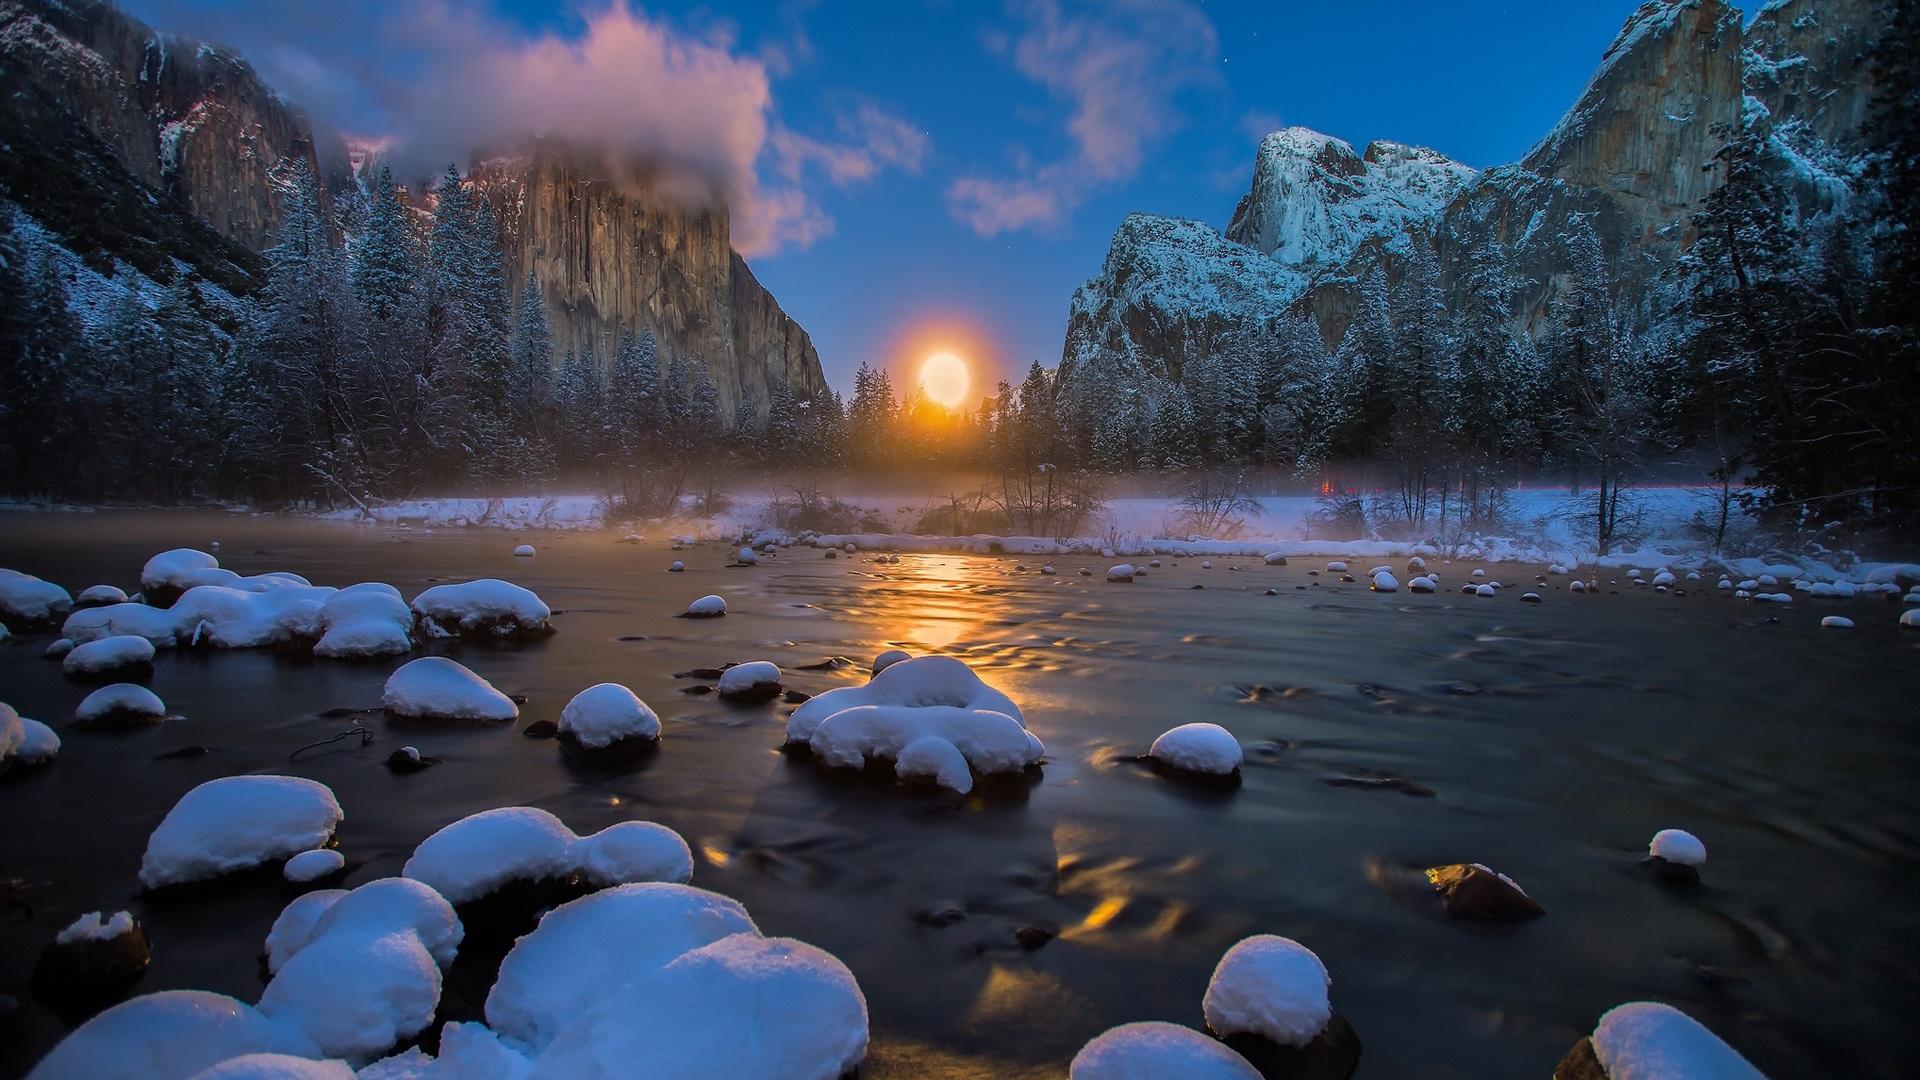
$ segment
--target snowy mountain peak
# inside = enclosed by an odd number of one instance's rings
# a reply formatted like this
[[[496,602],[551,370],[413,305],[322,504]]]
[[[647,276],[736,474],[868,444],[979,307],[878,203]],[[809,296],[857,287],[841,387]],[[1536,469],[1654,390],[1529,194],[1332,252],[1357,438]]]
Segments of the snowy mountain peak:
[[[1446,206],[1478,173],[1429,149],[1382,141],[1371,143],[1362,156],[1345,141],[1300,127],[1290,127],[1265,136],[1257,154],[1252,188],[1236,210],[1226,236],[1290,266],[1330,265],[1345,261],[1367,238],[1401,237],[1421,223],[1436,219]]]

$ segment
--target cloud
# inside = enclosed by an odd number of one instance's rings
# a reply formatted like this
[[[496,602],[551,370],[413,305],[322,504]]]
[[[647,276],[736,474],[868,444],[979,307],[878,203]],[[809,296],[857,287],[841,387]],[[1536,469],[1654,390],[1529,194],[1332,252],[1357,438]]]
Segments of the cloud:
[[[790,6],[789,38],[747,51],[730,23],[691,29],[648,17],[619,0],[591,9],[563,29],[532,33],[489,16],[475,0],[343,0],[323,6],[303,0],[263,0],[233,12],[230,0],[136,0],[135,7],[153,9],[156,22],[229,41],[255,61],[280,91],[337,129],[398,135],[392,159],[401,177],[433,176],[450,161],[463,165],[476,153],[512,153],[533,137],[591,149],[620,177],[643,177],[650,190],[700,205],[726,204],[731,212],[735,246],[752,255],[809,244],[833,227],[802,181],[820,178],[837,186],[869,180],[886,169],[918,169],[927,151],[926,138],[905,121],[866,101],[840,117],[837,138],[805,136],[780,124],[771,79],[813,53],[798,22],[801,6]]]
[[[1218,35],[1207,16],[1188,0],[1116,0],[1097,8],[1064,0],[1026,0],[1015,8],[1023,27],[1013,38],[995,33],[985,39],[988,48],[1008,57],[1016,69],[1070,107],[1065,127],[1073,153],[1042,165],[1020,164],[1011,178],[975,174],[957,179],[947,190],[949,211],[983,235],[1060,223],[1097,186],[1125,181],[1138,172],[1147,148],[1177,129],[1181,120],[1176,101],[1183,91],[1217,84]]]

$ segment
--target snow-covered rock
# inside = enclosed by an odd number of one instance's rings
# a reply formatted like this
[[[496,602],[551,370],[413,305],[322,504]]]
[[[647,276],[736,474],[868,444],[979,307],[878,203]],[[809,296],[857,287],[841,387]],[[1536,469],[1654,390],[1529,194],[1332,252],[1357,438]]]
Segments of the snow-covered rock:
[[[290,942],[257,1008],[272,1021],[301,1031],[325,1055],[363,1063],[429,1026],[440,999],[443,972],[454,960],[465,931],[448,903],[428,887],[403,878],[386,878],[367,883],[336,898],[319,914],[302,940]]]
[[[1213,973],[1201,1004],[1208,1027],[1218,1035],[1255,1034],[1281,1046],[1302,1047],[1313,1041],[1327,1026],[1332,1015],[1329,994],[1331,979],[1322,961],[1310,950],[1292,939],[1263,933],[1242,940],[1226,951]]]
[[[118,911],[109,916],[98,910],[82,915],[60,930],[34,964],[32,984],[35,994],[66,1006],[96,1005],[124,993],[127,985],[140,976],[151,963],[151,950],[144,930],[128,911]]]
[[[1149,1021],[1125,1024],[1111,1029],[1092,1039],[1076,1054],[1070,1065],[1069,1080],[1259,1080],[1261,1073],[1239,1055],[1218,1041],[1189,1028],[1170,1023]]]
[[[422,841],[404,866],[403,876],[426,883],[457,906],[478,900],[513,882],[559,881],[577,873],[589,884],[598,887],[641,881],[687,881],[692,875],[691,853],[682,838],[664,827],[645,822],[621,822],[590,836],[580,837],[550,812],[530,807],[502,807],[478,813],[449,824]]]
[[[43,657],[47,659],[61,659],[76,646],[72,639],[62,637],[51,641],[43,652]]]
[[[656,713],[627,687],[607,681],[588,688],[573,697],[562,711],[558,726],[561,736],[586,749],[596,750],[635,740],[649,743],[657,741],[661,732],[661,723]]]
[[[1678,578],[1671,572],[1666,570],[1662,570],[1653,577],[1652,581],[1655,586],[1671,586],[1677,583]]]
[[[1399,583],[1392,573],[1383,569],[1373,574],[1371,584],[1371,590],[1381,592],[1393,592],[1399,590]]]
[[[726,668],[718,679],[717,691],[723,699],[746,702],[760,702],[769,700],[782,693],[781,674],[777,664],[762,660],[743,663]]]
[[[736,553],[736,562],[742,565],[755,565],[759,561],[758,555],[752,547],[741,547]]]
[[[457,662],[444,657],[428,656],[412,660],[395,671],[384,684],[382,699],[387,712],[397,717],[425,720],[509,721],[519,717],[518,705],[483,678]]]
[[[76,646],[63,657],[62,671],[70,677],[89,679],[115,676],[142,678],[150,675],[156,651],[152,643],[145,638],[132,635],[119,635],[94,640]]]
[[[146,638],[158,648],[184,647],[247,648],[315,642],[322,634],[321,608],[338,590],[278,579],[272,587],[255,590],[216,585],[196,586],[179,595],[168,608],[131,603],[78,610],[63,624],[62,634],[80,643],[117,635],[132,635]]]
[[[689,604],[684,614],[687,618],[712,618],[724,616],[727,612],[727,602],[718,594],[710,594],[699,598]]]
[[[320,637],[314,646],[315,656],[349,658],[375,657],[402,654],[412,650],[413,612],[397,590],[383,583],[361,583],[336,591],[322,603],[319,611]]]
[[[346,1061],[336,1059],[317,1060],[285,1054],[255,1053],[229,1059],[194,1076],[191,1080],[354,1080],[356,1073]]]
[[[1570,593],[1584,593],[1590,591],[1587,583],[1576,578],[1574,581],[1570,582],[1568,588]]]
[[[131,998],[96,1015],[67,1036],[35,1066],[28,1080],[191,1080],[206,1069],[247,1054],[274,1052],[318,1057],[318,1047],[298,1028],[275,1022],[258,1010],[226,995],[194,990],[167,990]]]
[[[333,904],[346,895],[349,890],[336,888],[305,892],[286,905],[273,923],[263,946],[263,951],[269,975],[277,973],[286,960],[311,937],[316,922]]]
[[[876,675],[890,666],[901,661],[912,659],[911,654],[899,649],[889,649],[877,654],[870,667],[871,674]]]
[[[176,598],[197,587],[209,586],[249,593],[258,593],[286,587],[312,588],[303,576],[286,572],[271,572],[248,577],[221,567],[215,556],[193,549],[175,549],[152,556],[141,571],[142,592],[147,602],[160,607],[169,606]]]
[[[1920,629],[1920,608],[1910,608],[1902,612],[1898,624],[1905,629]]]
[[[1263,562],[1267,565],[1282,566],[1287,565],[1287,556],[1280,552],[1274,551],[1263,556]],[[1150,565],[1157,567],[1159,564],[1159,560],[1153,560]]]
[[[514,548],[512,554],[516,557],[533,557],[536,553],[534,546],[530,544],[521,544]]]
[[[1649,856],[1679,865],[1698,867],[1705,864],[1707,855],[1705,845],[1694,834],[1678,829],[1664,829],[1656,832],[1649,845]]]
[[[889,664],[863,686],[838,688],[808,700],[793,712],[787,724],[787,744],[809,746],[818,761],[831,767],[860,767],[872,759],[897,761],[907,746],[929,737],[952,743],[976,774],[1016,773],[1038,763],[1046,750],[1039,740],[1026,731],[1021,713],[1011,700],[982,681],[964,663],[947,656],[924,656]],[[918,769],[934,750],[924,747],[915,752],[914,767]]]
[[[1585,1077],[1598,1072],[1611,1080],[1764,1080],[1763,1074],[1709,1030],[1674,1007],[1657,1002],[1634,1002],[1615,1007],[1603,1015],[1592,1036],[1576,1045],[1555,1070],[1555,1075]]]
[[[1531,918],[1544,914],[1544,909],[1511,878],[1480,863],[1452,864],[1426,869],[1425,875],[1449,915],[1456,918],[1503,920]]]
[[[83,725],[104,726],[139,725],[163,721],[167,715],[165,704],[156,694],[144,687],[129,683],[117,683],[96,689],[85,698],[75,711],[75,721]]]
[[[1325,568],[1327,572],[1338,573],[1346,573],[1350,565],[1345,561],[1331,561],[1327,563]]]
[[[149,837],[139,876],[143,886],[157,888],[208,879],[286,858],[325,845],[344,815],[330,788],[306,778],[268,775],[227,776],[205,782],[185,793]]]
[[[1244,761],[1242,748],[1231,732],[1217,724],[1197,722],[1177,726],[1155,738],[1148,755],[1155,763],[1178,771],[1216,776],[1230,776],[1238,771]]]
[[[1497,596],[1497,589],[1495,585],[1489,583],[1477,585],[1473,589],[1476,596],[1483,597],[1493,597]]]
[[[1841,616],[1827,616],[1822,618],[1820,625],[1825,628],[1852,629],[1855,625],[1853,619]]]
[[[832,1080],[854,1068],[865,1056],[869,1031],[865,1001],[851,973],[831,955],[793,939],[764,938],[735,901],[681,885],[625,885],[552,910],[507,956],[485,1010],[503,1046],[527,1056],[532,1077],[608,1078],[631,1075],[634,1062],[645,1061],[647,1075],[668,1080],[726,1076],[754,1080]]]
[[[462,636],[480,638],[518,638],[542,636],[554,632],[550,623],[551,609],[532,591],[499,579],[478,579],[470,582],[432,586],[415,597],[411,607],[429,633],[441,636]]]
[[[74,598],[74,607],[79,608],[101,606],[128,602],[129,598],[123,589],[113,585],[97,584],[86,588]]]
[[[1409,591],[1417,593],[1433,593],[1437,591],[1438,583],[1434,578],[1425,575],[1414,577],[1408,584]]]
[[[1129,563],[1122,563],[1110,567],[1106,573],[1106,580],[1110,582],[1132,582],[1136,575],[1136,569],[1134,565]]]
[[[56,620],[72,606],[72,598],[65,588],[28,574],[8,569],[0,569],[0,622],[15,629],[28,629],[48,624]]]
[[[37,720],[21,717],[8,703],[0,702],[0,772],[11,764],[36,765],[51,761],[58,755],[61,741],[53,729]]]
[[[685,571],[685,563],[681,560],[673,560],[667,568],[669,572],[679,573]]]
[[[337,873],[344,869],[346,864],[345,858],[339,851],[326,848],[317,848],[294,855],[283,865],[283,877],[289,882],[301,884],[321,879]]]

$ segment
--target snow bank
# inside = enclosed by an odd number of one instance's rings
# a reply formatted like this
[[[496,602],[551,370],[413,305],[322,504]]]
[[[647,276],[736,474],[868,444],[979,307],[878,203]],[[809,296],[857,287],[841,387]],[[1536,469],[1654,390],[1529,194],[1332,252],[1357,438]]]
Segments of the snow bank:
[[[629,740],[656,741],[661,734],[661,723],[653,710],[627,687],[616,683],[606,682],[590,687],[574,696],[563,710],[558,724],[559,732],[587,749],[601,749]]]
[[[1114,1027],[1091,1040],[1075,1055],[1070,1066],[1069,1080],[1260,1080],[1261,1074],[1238,1054],[1217,1041],[1189,1028],[1166,1022],[1137,1022]]]
[[[1155,739],[1147,755],[1157,763],[1180,771],[1223,776],[1237,772],[1243,761],[1243,750],[1235,737],[1225,728],[1213,723],[1188,723],[1169,730]]]
[[[147,688],[131,683],[118,683],[99,688],[88,695],[76,709],[75,718],[79,724],[103,726],[156,723],[164,720],[167,714],[163,701]]]
[[[480,579],[462,583],[433,586],[415,597],[411,607],[429,632],[437,636],[501,637],[540,636],[551,632],[551,609],[532,591],[499,579]]]
[[[155,888],[207,879],[280,859],[324,845],[344,815],[330,788],[305,778],[268,775],[226,777],[208,781],[190,790],[174,806],[150,836],[139,875],[144,886]]]
[[[390,525],[471,528],[494,528],[517,531],[532,529],[561,530],[601,529],[606,521],[604,501],[594,495],[570,495],[551,497],[411,499],[362,509],[351,508],[323,513],[319,517],[348,521],[363,521]]]
[[[942,768],[952,757],[931,746],[919,747],[909,759],[909,772],[900,772],[899,759],[908,746],[927,738],[949,742],[976,774],[1014,773],[1039,763],[1046,749],[1025,727],[1021,713],[1011,700],[979,679],[964,663],[950,657],[930,656],[899,661],[885,666],[866,685],[834,689],[805,702],[788,718],[787,743],[808,745],[818,761],[832,767],[860,767],[871,761],[894,761],[897,776],[957,780],[950,768]]]
[[[0,621],[10,626],[25,629],[51,622],[72,605],[72,598],[65,588],[28,574],[8,569],[0,569]]]
[[[686,881],[692,877],[691,851],[676,832],[648,822],[620,822],[588,837],[579,837],[551,812],[531,807],[503,807],[478,813],[447,825],[422,841],[404,866],[403,876],[426,883],[456,906],[477,900],[514,881],[562,880],[576,874],[591,885],[601,887],[639,881]]]
[[[1595,1055],[1610,1080],[1764,1080],[1763,1074],[1710,1031],[1674,1007],[1656,1002],[1634,1002],[1615,1007],[1602,1017],[1592,1037]]]
[[[194,990],[168,990],[132,998],[103,1011],[69,1034],[28,1073],[31,1080],[188,1080],[227,1060],[250,1054],[272,1052],[314,1057],[318,1048],[298,1029],[275,1023],[261,1012],[226,995]]]
[[[1222,1037],[1244,1032],[1258,1035],[1282,1046],[1303,1047],[1324,1031],[1332,1015],[1328,991],[1332,981],[1320,959],[1310,950],[1292,939],[1264,934],[1245,938],[1226,951],[1216,968],[1203,998],[1203,1011],[1208,1027]]]
[[[412,660],[395,671],[385,683],[382,698],[385,709],[397,717],[426,720],[512,721],[519,716],[518,706],[479,675],[460,664],[444,657],[428,656]]]
[[[156,652],[152,643],[143,637],[132,635],[118,635],[97,639],[77,645],[63,658],[62,669],[66,675],[78,677],[94,677],[151,664]]]

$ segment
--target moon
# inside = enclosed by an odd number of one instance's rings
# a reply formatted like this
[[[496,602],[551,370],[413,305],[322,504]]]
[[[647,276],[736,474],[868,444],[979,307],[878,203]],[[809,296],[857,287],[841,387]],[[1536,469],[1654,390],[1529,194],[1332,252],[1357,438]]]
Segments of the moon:
[[[921,365],[918,379],[921,390],[929,400],[950,409],[958,409],[966,403],[971,385],[971,376],[968,364],[962,357],[950,351],[940,351],[929,355]]]

